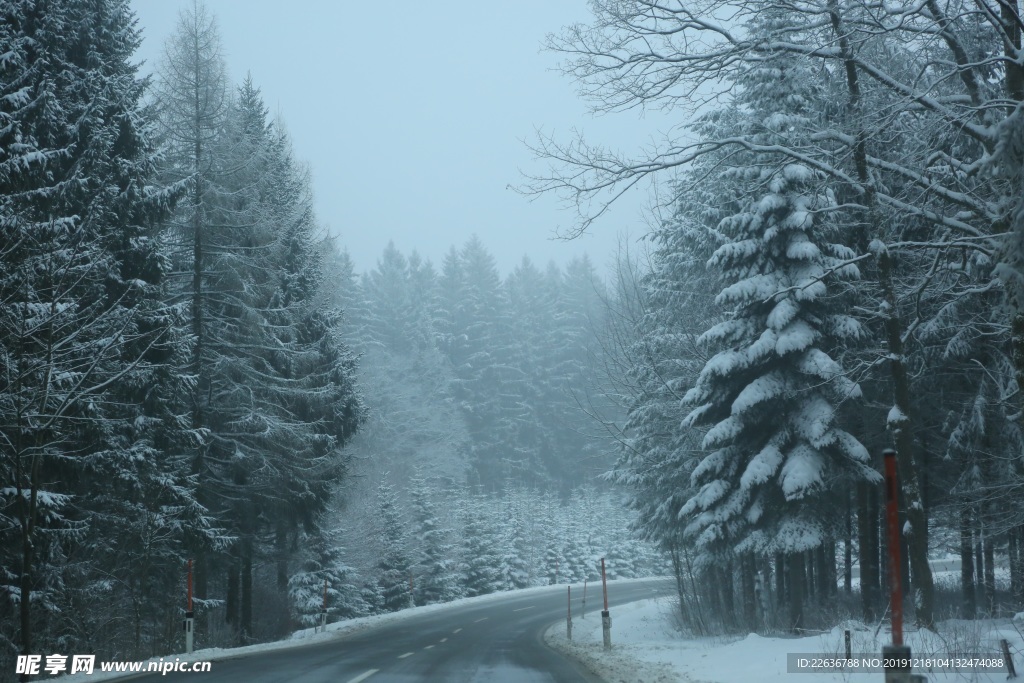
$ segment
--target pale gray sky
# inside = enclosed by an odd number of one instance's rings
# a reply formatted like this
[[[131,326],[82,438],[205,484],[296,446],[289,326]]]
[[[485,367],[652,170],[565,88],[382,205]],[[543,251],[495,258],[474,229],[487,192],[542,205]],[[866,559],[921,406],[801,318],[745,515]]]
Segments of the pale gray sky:
[[[526,254],[542,265],[552,258],[560,264],[585,251],[600,266],[607,265],[620,234],[627,233],[634,239],[647,231],[642,209],[647,200],[647,188],[636,189],[592,228],[590,234],[572,242],[552,239],[556,228],[571,226],[575,212],[561,209],[554,196],[531,201],[507,188],[521,182],[519,169],[541,168],[520,140],[531,137],[538,126],[567,138],[572,128],[582,129],[589,139],[623,151],[636,149],[669,125],[668,120],[629,114],[593,118],[575,94],[575,85],[554,70],[559,57],[540,49],[544,36],[570,23],[591,20],[585,0],[510,0],[503,2],[448,0],[381,3],[346,0],[207,0],[206,5],[217,16],[229,72],[237,83],[249,70],[271,110],[284,118],[298,157],[311,165],[319,217],[350,251],[360,271],[372,267],[390,239],[405,253],[415,249],[438,265],[448,246],[478,232],[505,274]],[[131,0],[145,37],[139,55],[150,69],[157,61],[182,9],[192,0]]]

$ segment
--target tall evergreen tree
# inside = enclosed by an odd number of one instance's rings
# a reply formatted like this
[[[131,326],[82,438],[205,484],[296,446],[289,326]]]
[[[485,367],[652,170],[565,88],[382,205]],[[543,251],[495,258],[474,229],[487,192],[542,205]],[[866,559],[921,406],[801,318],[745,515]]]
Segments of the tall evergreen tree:
[[[163,391],[148,386],[180,340],[173,337],[174,312],[160,303],[160,285],[168,270],[150,227],[165,214],[178,190],[154,191],[153,151],[141,102],[145,85],[131,59],[140,38],[126,1],[72,1],[62,2],[9,2],[0,7],[0,41],[5,47],[0,66],[0,454],[4,479],[2,501],[5,594],[19,607],[18,625],[5,624],[6,636],[27,655],[56,645],[34,639],[40,625],[55,622],[39,612],[60,605],[62,564],[71,552],[84,559],[66,587],[83,595],[99,587],[90,573],[122,552],[117,541],[143,537],[152,542],[150,555],[131,557],[143,563],[173,556],[187,522],[196,536],[204,536],[204,518],[173,449],[188,437]],[[140,595],[154,589],[135,574],[139,568],[120,565],[115,575],[129,579]],[[112,522],[125,533],[125,538],[105,543],[95,526]],[[117,496],[110,495],[107,476],[124,483]],[[157,457],[159,448],[168,448],[167,457]]]
[[[414,536],[419,544],[418,559],[413,569],[415,600],[419,605],[450,601],[460,595],[454,559],[454,545],[450,540],[451,531],[444,527],[436,512],[426,480],[419,471],[410,482]]]
[[[757,551],[791,554],[819,546],[831,532],[826,513],[831,494],[856,481],[878,481],[865,448],[838,424],[838,412],[843,402],[860,397],[860,391],[830,354],[860,334],[860,326],[837,303],[844,291],[844,281],[858,276],[851,250],[832,242],[834,201],[818,172],[783,158],[734,171],[750,187],[738,213],[724,219],[719,228],[730,240],[716,250],[708,265],[721,269],[729,283],[717,297],[718,304],[732,311],[729,318],[706,331],[701,340],[716,350],[685,399],[693,408],[683,425],[709,427],[702,444],[707,453],[690,477],[699,488],[680,511],[687,518],[687,533],[708,553]],[[752,66],[740,81],[744,88],[741,106],[748,106],[764,143],[798,144],[809,119],[819,114],[813,77],[804,66],[780,53]]]
[[[408,548],[409,539],[406,527],[406,520],[393,489],[386,482],[382,482],[378,488],[378,505],[379,521],[378,540],[380,548],[380,554],[377,567],[376,596],[379,602],[375,606],[378,611],[391,612],[411,607],[414,603],[412,589],[412,563]]]

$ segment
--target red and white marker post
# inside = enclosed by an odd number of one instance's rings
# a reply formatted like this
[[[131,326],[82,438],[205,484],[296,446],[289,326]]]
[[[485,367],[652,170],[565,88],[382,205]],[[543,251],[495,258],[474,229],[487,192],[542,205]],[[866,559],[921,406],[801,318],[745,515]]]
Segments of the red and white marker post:
[[[605,558],[601,558],[601,574],[602,578],[604,609],[602,612],[603,645],[605,650],[611,649],[611,619],[608,604],[607,585],[605,567]]]
[[[194,623],[193,598],[193,562],[191,558],[188,560],[187,581],[187,601],[184,625],[185,637],[185,653],[193,653]]]

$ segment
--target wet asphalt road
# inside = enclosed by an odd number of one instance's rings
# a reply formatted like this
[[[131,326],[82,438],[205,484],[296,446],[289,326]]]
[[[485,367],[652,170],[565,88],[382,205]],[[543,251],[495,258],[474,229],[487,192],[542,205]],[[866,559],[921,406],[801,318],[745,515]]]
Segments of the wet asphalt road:
[[[275,683],[406,683],[414,681],[435,681],[445,683],[546,683],[591,682],[599,680],[543,644],[542,633],[549,625],[566,617],[566,587],[562,586],[526,595],[510,593],[508,597],[419,615],[309,646],[214,661],[208,673],[149,674],[131,677],[130,681],[160,682]],[[671,593],[672,583],[666,580],[652,580],[640,583],[609,584],[609,599],[614,631],[615,605]],[[600,584],[588,586],[587,620],[600,620]],[[573,586],[574,625],[578,627],[581,587]]]

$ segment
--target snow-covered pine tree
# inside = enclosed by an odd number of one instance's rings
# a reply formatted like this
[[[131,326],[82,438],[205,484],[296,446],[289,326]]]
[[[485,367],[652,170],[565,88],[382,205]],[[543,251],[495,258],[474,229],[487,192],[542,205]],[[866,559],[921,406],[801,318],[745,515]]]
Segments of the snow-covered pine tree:
[[[491,509],[487,496],[477,493],[471,494],[467,492],[460,501],[461,507],[463,549],[460,570],[462,577],[462,586],[466,597],[472,597],[488,594],[502,589],[500,568],[501,560],[497,545],[496,515]]]
[[[382,481],[378,488],[378,541],[380,553],[377,567],[375,609],[380,612],[393,612],[410,607],[414,604],[411,583],[412,562],[409,555],[405,515],[399,507],[397,498],[392,488],[386,481]]]
[[[516,507],[508,495],[504,507],[505,511],[502,517],[503,525],[500,548],[502,549],[501,566],[501,574],[502,590],[512,590],[525,588],[530,585],[531,577],[529,538],[527,538],[525,521],[523,517],[525,511]]]
[[[515,452],[514,419],[517,410],[514,391],[508,386],[515,373],[509,361],[510,327],[506,315],[505,298],[494,259],[476,235],[470,238],[459,252],[457,266],[459,275],[455,317],[462,325],[452,330],[453,347],[450,351],[456,379],[452,391],[463,411],[470,436],[470,461],[477,474],[479,482],[488,487],[500,486],[518,471],[522,463],[520,454]]]
[[[61,602],[52,591],[59,587],[81,596],[98,587],[97,573],[107,571],[121,600],[128,589],[152,596],[167,574],[139,575],[139,563],[174,557],[188,522],[197,537],[207,534],[179,457],[156,458],[163,437],[179,444],[188,437],[161,391],[149,392],[148,381],[159,375],[171,343],[174,312],[160,302],[160,285],[168,269],[149,227],[167,212],[176,190],[155,191],[154,153],[141,100],[145,86],[131,57],[141,38],[126,0],[59,2],[9,2],[0,6],[0,140],[0,443],[0,507],[4,593],[10,610],[2,621],[6,643],[18,641],[24,654],[84,645],[60,619],[43,618],[38,609],[55,609]],[[134,553],[120,561],[118,542],[142,537],[152,542],[151,553]],[[66,586],[59,583],[60,564],[73,551],[78,562]],[[127,533],[108,543],[94,526],[117,520],[116,528],[103,528],[105,534]],[[138,618],[136,646],[152,635]],[[142,426],[152,419],[164,427],[144,435]],[[110,495],[110,475],[125,499]],[[114,647],[112,643],[89,641],[89,649]],[[143,396],[152,400],[144,405],[123,403]],[[167,608],[159,597],[155,609]]]
[[[318,529],[314,533],[303,536],[304,560],[297,571],[289,577],[288,588],[289,595],[299,626],[308,627],[320,624],[326,589],[326,603],[329,622],[357,617],[367,613],[369,607],[364,603],[354,570],[343,562],[344,549],[337,545],[335,535],[328,531]]]
[[[708,266],[719,269],[729,283],[715,299],[730,315],[703,334],[700,341],[717,350],[684,398],[693,408],[683,425],[709,428],[702,441],[707,453],[690,477],[698,489],[680,510],[688,535],[706,555],[749,551],[791,554],[817,547],[830,532],[829,496],[859,481],[878,481],[865,448],[837,423],[842,402],[858,397],[860,391],[833,356],[860,333],[860,327],[842,308],[845,281],[858,277],[851,250],[836,243],[830,215],[835,203],[820,173],[782,156],[728,171],[747,187],[739,211],[723,220],[719,229],[730,239],[713,254]],[[760,141],[797,146],[820,108],[809,66],[779,53],[754,63],[739,82],[743,89],[735,125],[748,126]]]
[[[415,602],[419,605],[450,601],[459,596],[458,576],[454,559],[454,545],[451,541],[451,531],[443,526],[436,512],[430,489],[420,470],[410,481],[410,488],[414,536],[419,542],[418,560],[413,568]]]

